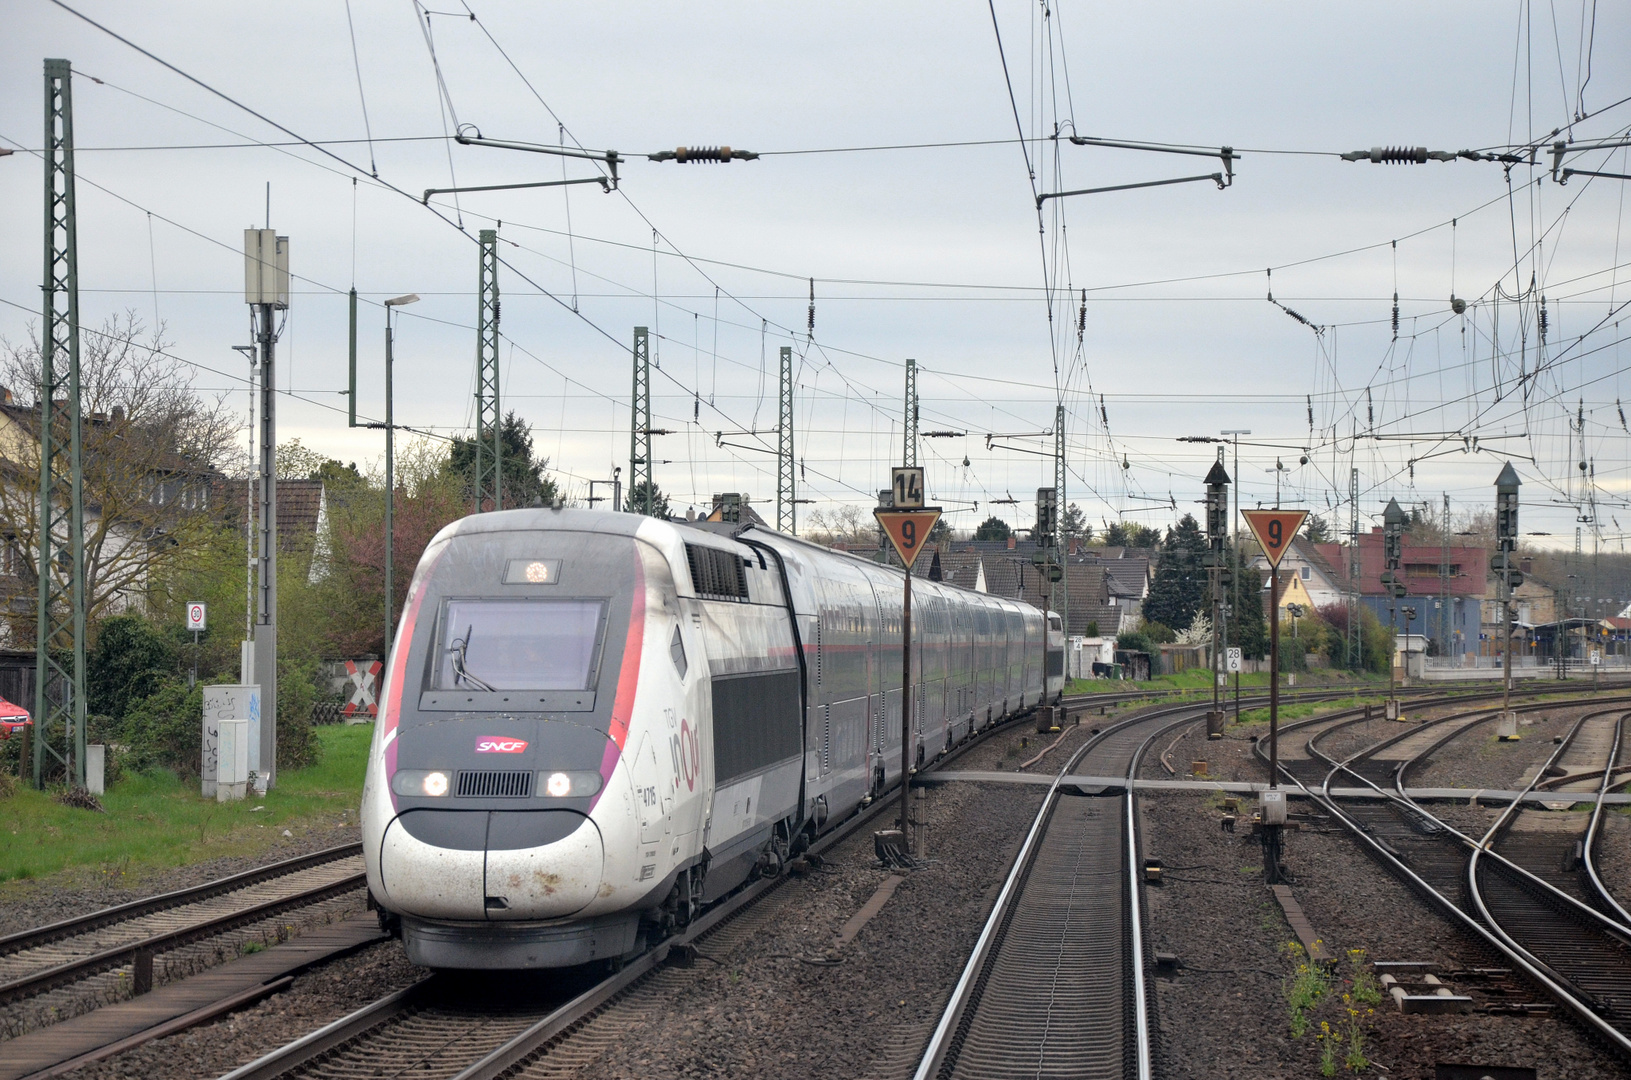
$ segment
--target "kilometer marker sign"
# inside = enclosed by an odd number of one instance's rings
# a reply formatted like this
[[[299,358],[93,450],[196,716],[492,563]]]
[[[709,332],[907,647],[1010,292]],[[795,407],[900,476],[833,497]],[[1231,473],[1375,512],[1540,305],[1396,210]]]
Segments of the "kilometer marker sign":
[[[1272,569],[1277,569],[1279,562],[1308,515],[1307,510],[1247,510],[1242,513],[1263,551]]]
[[[919,552],[926,544],[929,534],[941,516],[942,510],[938,506],[920,509],[906,510],[879,508],[874,510],[875,516],[893,544],[906,568],[911,569]]]

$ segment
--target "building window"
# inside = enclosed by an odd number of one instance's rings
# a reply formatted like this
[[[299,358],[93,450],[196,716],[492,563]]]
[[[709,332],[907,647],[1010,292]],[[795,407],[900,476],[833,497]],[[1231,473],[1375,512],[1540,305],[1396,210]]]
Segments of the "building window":
[[[1311,568],[1305,565],[1300,568],[1300,577],[1304,582],[1311,580]]]

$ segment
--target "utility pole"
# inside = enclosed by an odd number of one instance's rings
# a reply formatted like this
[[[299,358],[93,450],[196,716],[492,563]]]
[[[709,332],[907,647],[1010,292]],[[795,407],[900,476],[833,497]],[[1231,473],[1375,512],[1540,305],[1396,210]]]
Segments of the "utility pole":
[[[793,371],[791,346],[782,346],[780,350],[780,377],[778,437],[777,529],[788,534],[796,534],[796,481],[794,452]]]
[[[64,58],[44,60],[44,243],[42,365],[39,393],[40,451],[33,780],[36,787],[44,787],[48,761],[61,765],[71,785],[85,785],[85,621],[83,490],[75,176],[70,62]]]
[[[503,487],[499,361],[499,332],[500,310],[496,230],[481,230],[479,234],[479,272],[478,293],[476,413],[474,493],[476,513],[503,509]]]
[[[385,519],[384,598],[385,629],[384,650],[388,665],[395,632],[394,585],[394,513],[395,495],[394,472],[394,337],[392,321],[394,308],[418,302],[420,298],[414,293],[386,300],[385,373],[385,421],[383,425],[386,437],[385,472]],[[380,684],[384,686],[389,673],[383,670]]]
[[[631,499],[638,492],[643,492],[643,513],[650,516],[653,505],[651,450],[650,359],[648,327],[636,326],[634,330],[633,361],[633,383],[631,417],[631,443],[629,488]]]
[[[276,504],[276,386],[274,352],[278,334],[274,312],[288,309],[289,281],[288,272],[289,238],[277,235],[269,226],[264,229],[245,229],[245,300],[251,307],[259,356],[259,383],[258,422],[259,432],[256,611],[253,636],[253,671],[245,674],[245,681],[260,685],[260,739],[252,749],[250,769],[255,775],[255,790],[263,791],[273,786],[276,768],[278,531]]]

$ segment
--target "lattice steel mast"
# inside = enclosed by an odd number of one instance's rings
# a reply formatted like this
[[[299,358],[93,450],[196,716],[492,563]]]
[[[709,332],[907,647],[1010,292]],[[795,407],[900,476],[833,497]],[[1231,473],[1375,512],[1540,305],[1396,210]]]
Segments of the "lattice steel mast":
[[[1061,616],[1061,624],[1067,636],[1069,632],[1068,605],[1068,576],[1069,554],[1064,522],[1067,511],[1066,482],[1067,477],[1065,425],[1066,411],[1063,403],[1056,405],[1055,432],[1055,455],[1054,459],[1056,500],[1055,529],[1055,549],[1060,560],[1061,576],[1054,590],[1054,610]]]
[[[1347,619],[1347,656],[1350,670],[1358,671],[1363,665],[1363,638],[1360,623],[1360,598],[1362,567],[1359,544],[1359,470],[1351,467],[1349,490],[1350,517],[1348,563],[1349,586],[1346,597]]]
[[[479,234],[479,257],[475,458],[475,512],[503,509],[502,449],[499,368],[499,332],[500,310],[496,230],[481,230]]]
[[[650,371],[649,336],[647,327],[636,326],[634,330],[632,407],[631,411],[630,492],[631,503],[638,494],[644,501],[639,511],[649,516],[653,508],[653,497],[651,459],[651,441],[652,425],[650,395]]]
[[[85,779],[85,601],[79,322],[71,77],[71,63],[64,59],[46,59],[44,65],[44,323],[41,343],[38,577],[33,773],[35,786],[43,786],[49,762],[60,763],[71,783],[83,786]]]
[[[777,462],[778,466],[777,509],[777,529],[785,533],[796,534],[796,520],[793,412],[793,380],[792,347],[784,346],[780,348],[780,377]]]
[[[918,463],[917,453],[919,406],[917,392],[917,365],[915,359],[907,359],[905,366],[905,398],[902,466],[915,467]]]

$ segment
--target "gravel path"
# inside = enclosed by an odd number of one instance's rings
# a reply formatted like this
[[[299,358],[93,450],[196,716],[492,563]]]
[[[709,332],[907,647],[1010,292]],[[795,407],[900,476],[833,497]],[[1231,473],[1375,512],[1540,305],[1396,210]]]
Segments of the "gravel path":
[[[1320,1075],[1319,1021],[1345,1027],[1340,985],[1314,1009],[1310,1032],[1293,1039],[1284,991],[1296,968],[1284,945],[1295,939],[1261,878],[1261,853],[1251,835],[1221,833],[1216,798],[1164,794],[1145,798],[1145,850],[1166,860],[1167,884],[1148,890],[1152,941],[1156,949],[1176,953],[1184,966],[1176,976],[1156,978],[1166,1075],[1173,1080],[1300,1078]],[[1370,960],[1434,960],[1452,968],[1490,963],[1455,928],[1359,851],[1347,835],[1317,827],[1287,834],[1287,861],[1296,878],[1294,893],[1328,947],[1339,954],[1362,948]],[[1482,1015],[1422,1016],[1399,1014],[1390,1005],[1359,1013],[1365,1056],[1378,1066],[1373,1075],[1430,1080],[1436,1061],[1535,1066],[1546,1080],[1605,1080],[1627,1076],[1626,1064],[1602,1051],[1573,1025],[1560,1019]]]
[[[1581,707],[1576,706],[1539,713],[1518,714],[1519,741],[1503,742],[1496,737],[1494,722],[1480,724],[1435,753],[1425,764],[1410,771],[1408,781],[1411,787],[1469,787],[1518,788],[1554,751],[1553,738],[1565,736],[1578,718],[1587,712],[1600,710],[1601,706]]]

